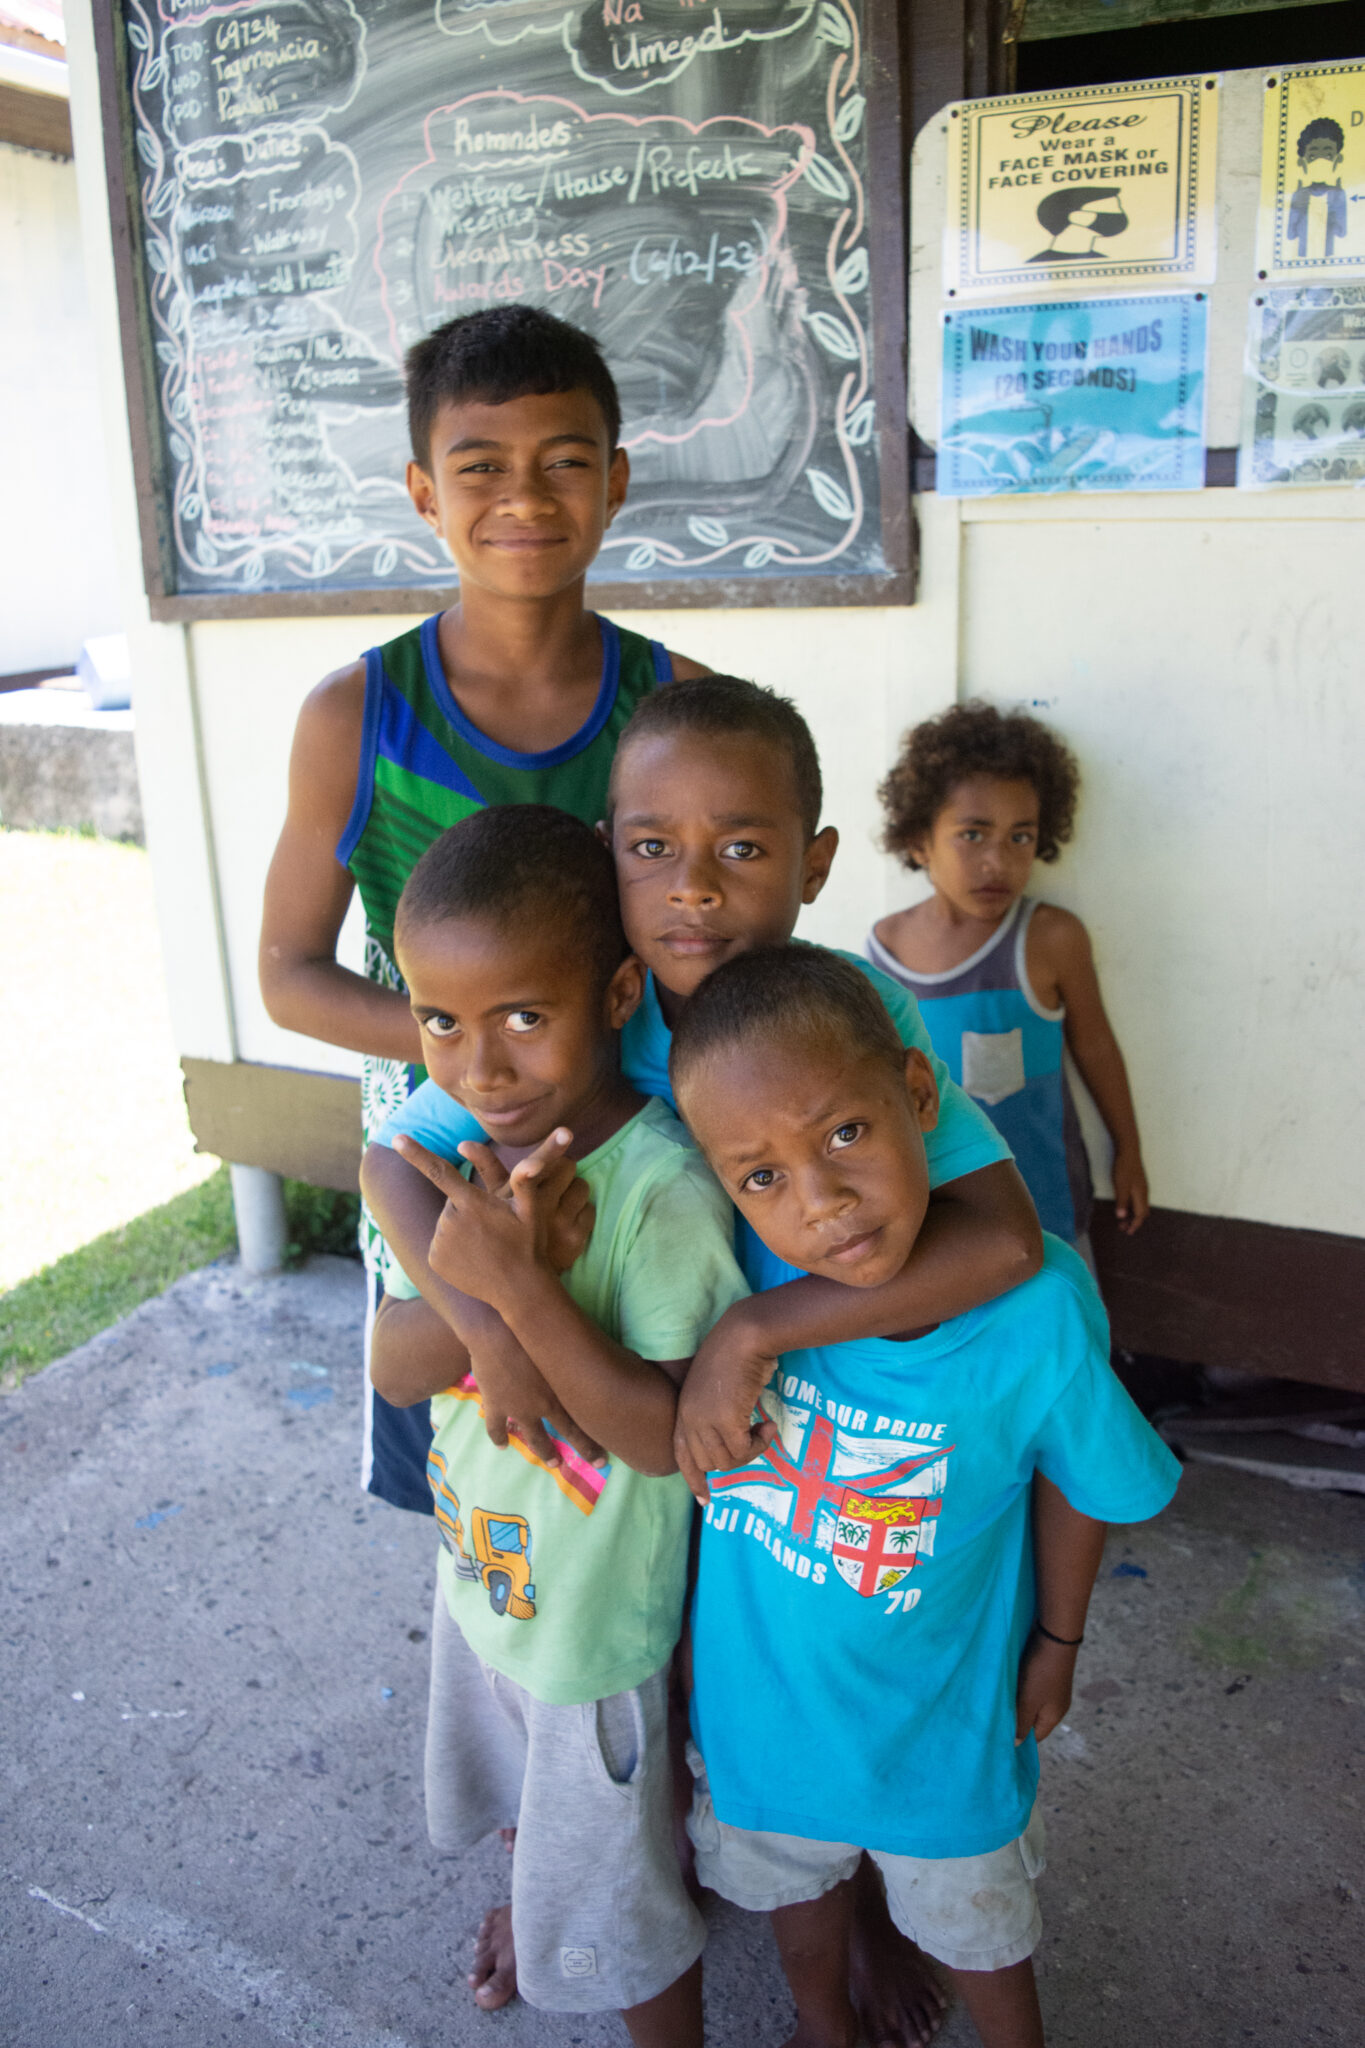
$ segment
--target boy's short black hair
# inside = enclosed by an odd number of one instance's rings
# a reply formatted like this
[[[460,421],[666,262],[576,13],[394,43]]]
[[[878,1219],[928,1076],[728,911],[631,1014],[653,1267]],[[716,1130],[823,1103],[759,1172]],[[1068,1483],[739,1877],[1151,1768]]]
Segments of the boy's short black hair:
[[[449,828],[429,846],[413,868],[399,901],[395,922],[397,945],[415,928],[461,918],[475,918],[513,930],[531,925],[561,933],[567,944],[594,957],[604,987],[630,950],[622,927],[614,865],[610,853],[590,828],[568,813],[546,805],[487,806]]]
[[[1037,857],[1051,863],[1072,835],[1079,787],[1079,765],[1065,744],[1041,722],[1023,713],[1003,713],[993,706],[977,700],[953,707],[907,733],[900,756],[878,792],[886,817],[883,845],[913,870],[922,865],[910,849],[929,835],[935,819],[956,785],[975,775],[1029,782],[1037,794],[1039,809]]]
[[[784,750],[791,763],[797,799],[808,840],[818,832],[823,799],[822,780],[817,748],[807,723],[791,701],[768,688],[731,675],[712,675],[668,683],[641,699],[619,738],[615,759],[618,763],[633,741],[654,734],[694,733],[717,737],[758,737]],[[608,823],[615,809],[615,763],[608,798]]]
[[[584,331],[534,306],[513,303],[454,318],[413,344],[404,358],[411,444],[414,458],[422,468],[429,468],[431,433],[437,409],[448,401],[477,400],[497,404],[527,395],[586,390],[599,404],[613,453],[620,441],[621,411],[618,390],[596,341]]]
[[[864,1053],[904,1069],[905,1052],[888,1012],[867,976],[851,963],[821,947],[793,942],[746,951],[719,966],[684,1005],[673,1034],[668,1068],[676,1097],[680,1097],[692,1072],[718,1051],[754,1043],[770,1049],[788,1039],[804,1043],[834,1043],[841,1053]]]

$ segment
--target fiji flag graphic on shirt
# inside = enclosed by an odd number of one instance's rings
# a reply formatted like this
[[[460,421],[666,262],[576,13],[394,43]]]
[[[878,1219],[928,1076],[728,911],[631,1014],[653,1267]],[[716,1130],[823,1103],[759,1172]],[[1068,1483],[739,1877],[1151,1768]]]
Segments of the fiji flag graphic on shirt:
[[[843,1427],[830,1416],[786,1401],[770,1391],[763,1404],[779,1432],[761,1456],[743,1468],[709,1477],[712,1495],[749,1502],[783,1530],[785,1540],[828,1558],[845,1583],[864,1598],[887,1591],[905,1579],[919,1561],[931,1556],[953,1446],[934,1444],[917,1451],[907,1450],[907,1428],[897,1441]]]

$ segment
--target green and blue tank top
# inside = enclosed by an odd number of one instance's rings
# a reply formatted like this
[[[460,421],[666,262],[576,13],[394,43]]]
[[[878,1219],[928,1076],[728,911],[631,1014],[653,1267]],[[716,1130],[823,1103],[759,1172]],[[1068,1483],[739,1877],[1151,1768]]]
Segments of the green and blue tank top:
[[[398,898],[418,858],[442,831],[487,804],[550,803],[594,826],[605,814],[608,779],[619,735],[639,701],[660,683],[673,680],[669,656],[663,645],[597,616],[603,651],[597,700],[581,728],[555,748],[522,753],[495,743],[469,720],[454,697],[439,655],[439,612],[385,645],[368,650],[360,758],[353,809],[335,854],[355,877],[365,917],[365,975],[380,986],[401,991],[404,986],[393,956],[393,930]],[[362,1123],[367,1144],[423,1076],[422,1068],[366,1056],[362,1073]],[[383,1272],[387,1260],[378,1231],[366,1215],[361,1242],[367,1264]]]

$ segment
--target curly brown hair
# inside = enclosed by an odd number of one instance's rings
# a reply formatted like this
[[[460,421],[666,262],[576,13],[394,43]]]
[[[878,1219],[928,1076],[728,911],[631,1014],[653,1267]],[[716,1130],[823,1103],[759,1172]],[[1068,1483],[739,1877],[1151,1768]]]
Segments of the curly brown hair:
[[[882,844],[913,870],[922,866],[909,849],[927,836],[954,787],[973,775],[1030,782],[1038,795],[1039,811],[1037,858],[1052,863],[1072,834],[1080,780],[1078,763],[1063,742],[1039,721],[1021,712],[1005,713],[978,699],[951,708],[912,729],[905,737],[900,757],[877,791],[887,817]]]

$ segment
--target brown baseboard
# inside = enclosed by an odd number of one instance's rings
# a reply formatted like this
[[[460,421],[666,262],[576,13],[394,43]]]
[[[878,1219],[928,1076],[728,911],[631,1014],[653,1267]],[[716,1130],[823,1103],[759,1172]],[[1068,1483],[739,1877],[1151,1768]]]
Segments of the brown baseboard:
[[[1091,1235],[1116,1343],[1131,1351],[1365,1392],[1365,1239],[1154,1208],[1142,1229],[1131,1239],[1117,1231],[1112,1203],[1096,1203]]]
[[[261,1167],[313,1185],[355,1193],[362,1147],[359,1082],[307,1071],[243,1062],[229,1063],[187,1058],[181,1060],[189,1118],[197,1149],[235,1164]]]

